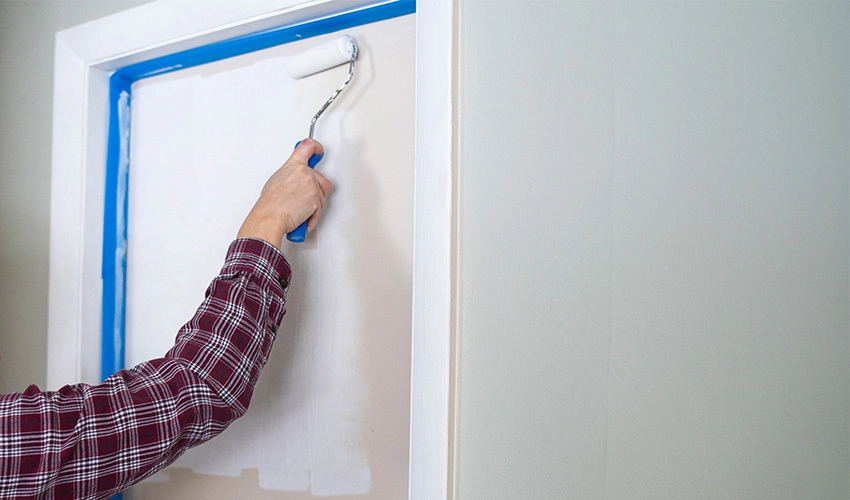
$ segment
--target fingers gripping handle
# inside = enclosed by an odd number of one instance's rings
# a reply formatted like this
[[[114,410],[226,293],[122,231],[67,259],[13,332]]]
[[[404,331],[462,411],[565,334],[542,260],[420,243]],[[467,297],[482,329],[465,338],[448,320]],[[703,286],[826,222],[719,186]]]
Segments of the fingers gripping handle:
[[[308,221],[305,221],[294,230],[287,234],[287,239],[292,242],[299,243],[304,241],[306,236]],[[312,170],[320,162],[324,155],[318,155],[314,154],[308,161],[308,165]],[[301,142],[300,141],[295,145],[296,149]]]

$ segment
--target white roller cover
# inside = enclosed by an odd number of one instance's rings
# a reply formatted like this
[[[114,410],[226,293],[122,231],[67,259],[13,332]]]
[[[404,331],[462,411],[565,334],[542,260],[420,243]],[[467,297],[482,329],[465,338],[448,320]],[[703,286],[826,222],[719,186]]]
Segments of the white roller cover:
[[[350,62],[356,41],[350,36],[344,35],[311,48],[290,58],[287,64],[287,69],[290,75],[295,78],[301,78]]]

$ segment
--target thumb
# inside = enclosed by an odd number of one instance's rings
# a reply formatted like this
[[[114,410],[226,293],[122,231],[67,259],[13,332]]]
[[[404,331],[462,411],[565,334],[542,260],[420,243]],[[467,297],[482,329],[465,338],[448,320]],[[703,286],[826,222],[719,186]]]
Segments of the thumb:
[[[312,139],[303,139],[298,145],[292,154],[290,158],[299,162],[307,163],[313,155],[323,155],[323,147],[319,142]]]

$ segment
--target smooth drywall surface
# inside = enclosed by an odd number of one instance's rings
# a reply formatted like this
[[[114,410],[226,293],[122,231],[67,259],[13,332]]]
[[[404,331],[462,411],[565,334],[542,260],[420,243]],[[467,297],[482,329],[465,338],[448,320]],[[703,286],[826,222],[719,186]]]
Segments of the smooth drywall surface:
[[[848,498],[848,393],[848,256],[848,136],[848,18],[848,2],[629,2],[460,1],[460,226],[458,498],[462,499],[571,498]]]
[[[414,82],[415,17],[410,15],[347,29],[360,48],[353,81],[317,122],[314,137],[325,145],[325,157],[317,167],[335,184],[316,231],[302,244],[284,243],[283,250],[294,270],[286,311],[274,349],[257,385],[248,413],[214,440],[184,454],[173,466],[132,489],[127,498],[210,498],[209,485],[217,484],[215,498],[270,497],[289,500],[329,496],[377,500],[403,498],[407,493],[410,391],[410,349],[412,305]],[[334,33],[139,81],[133,86],[128,199],[127,319],[127,365],[162,355],[173,343],[177,329],[192,316],[210,280],[220,268],[225,251],[267,179],[307,134],[311,118],[349,74],[347,64],[296,81],[286,72],[290,57],[341,35]]]
[[[144,0],[84,1],[20,1],[0,0],[0,277],[0,352],[0,393],[23,390],[29,384],[45,385],[46,363],[49,224],[54,36],[57,31],[149,2]]]

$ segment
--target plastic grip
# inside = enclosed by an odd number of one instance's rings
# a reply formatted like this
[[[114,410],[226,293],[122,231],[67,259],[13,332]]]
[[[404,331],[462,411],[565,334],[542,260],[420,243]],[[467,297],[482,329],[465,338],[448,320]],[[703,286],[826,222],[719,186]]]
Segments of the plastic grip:
[[[304,241],[306,236],[308,221],[305,221],[286,236],[289,241],[297,243],[300,243]],[[324,155],[318,155],[314,154],[308,161],[308,166],[312,169],[321,161]],[[300,141],[295,146],[296,149],[301,142]]]

